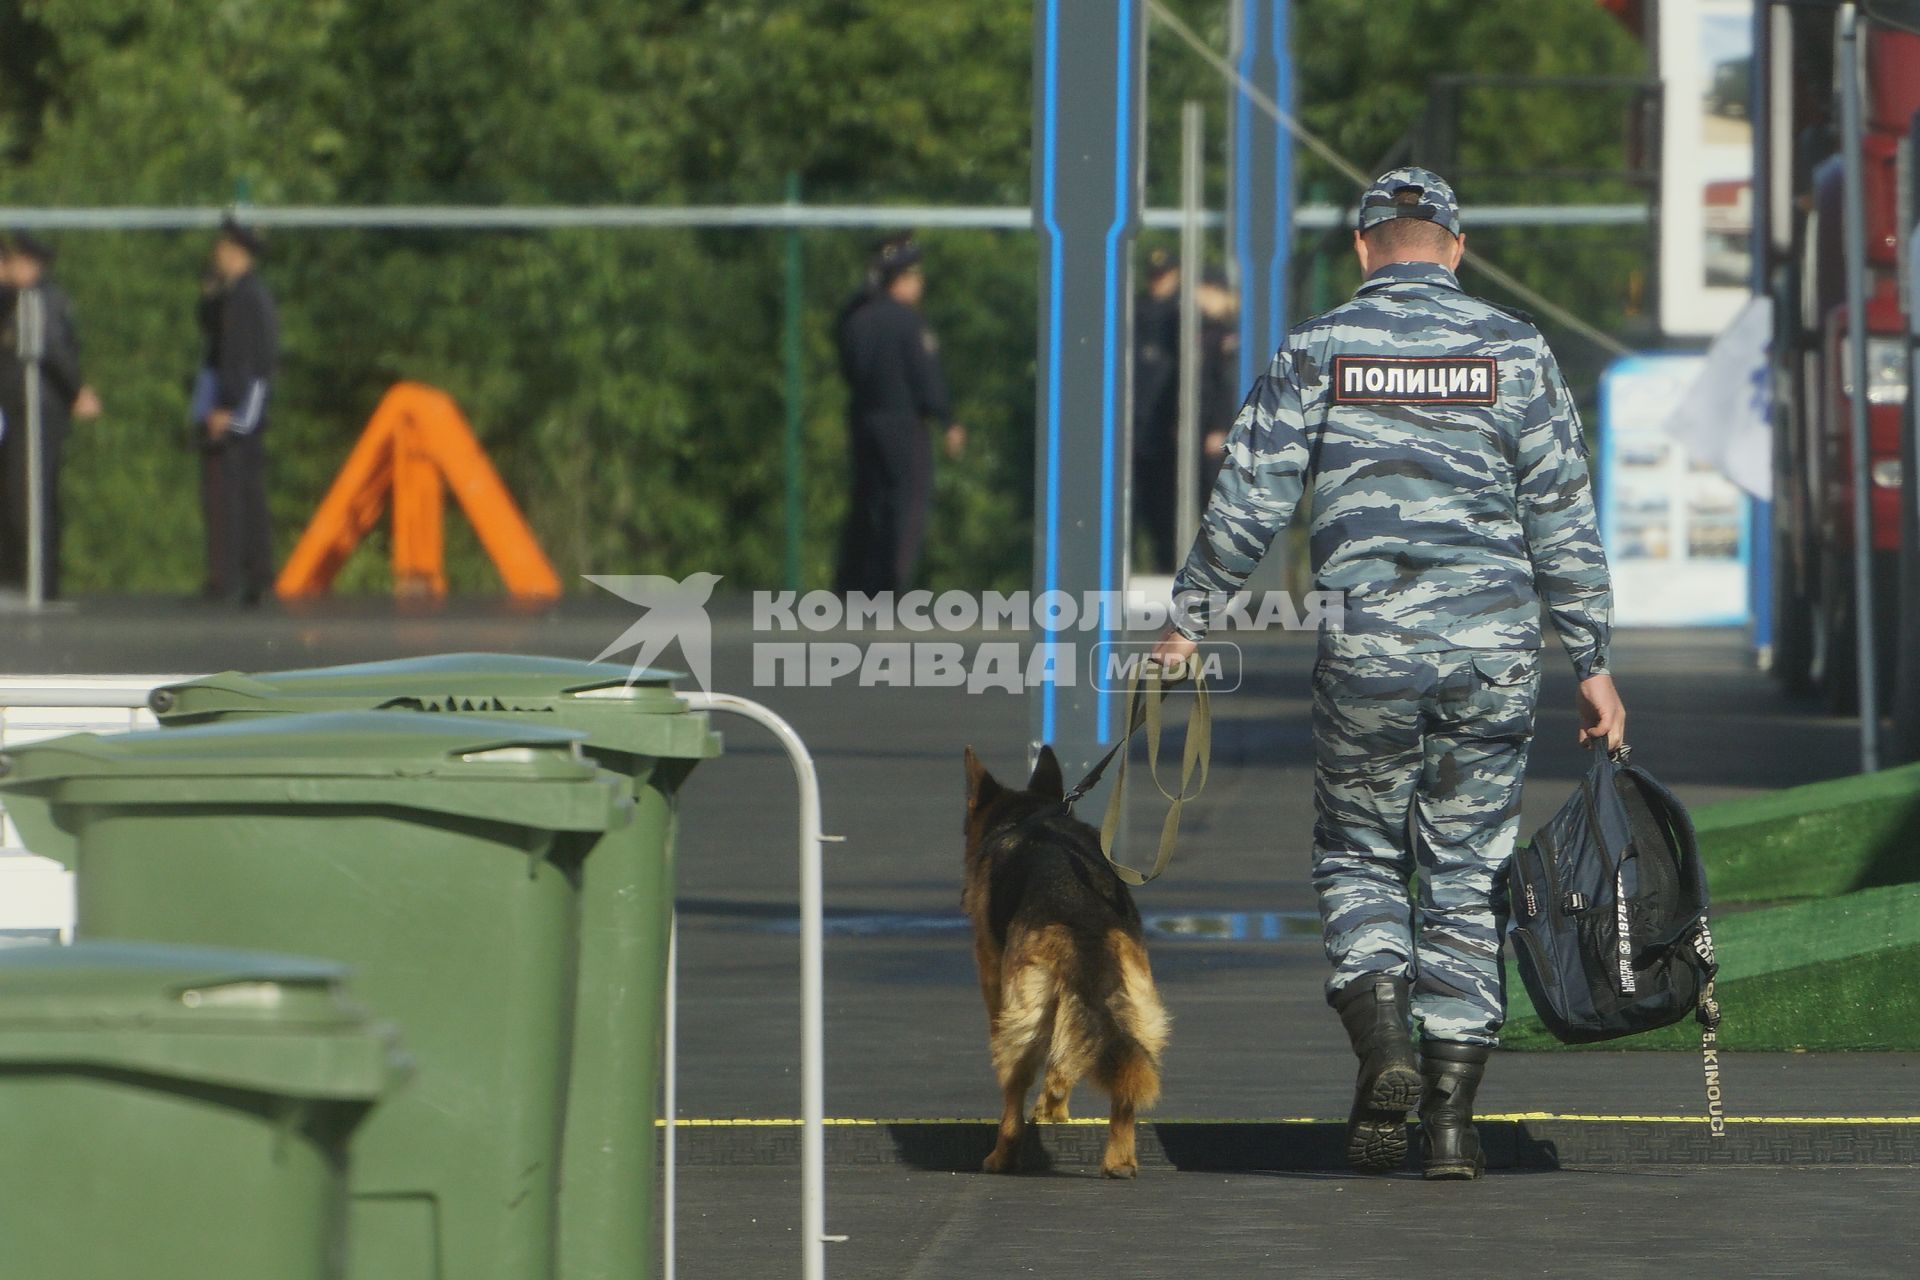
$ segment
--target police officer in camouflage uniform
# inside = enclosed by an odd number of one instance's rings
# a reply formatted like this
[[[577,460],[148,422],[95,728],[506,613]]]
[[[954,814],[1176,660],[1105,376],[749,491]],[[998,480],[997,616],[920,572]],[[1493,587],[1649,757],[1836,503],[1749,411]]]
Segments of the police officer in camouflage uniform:
[[[1551,351],[1530,320],[1463,293],[1454,274],[1465,247],[1454,191],[1429,170],[1400,167],[1376,180],[1361,201],[1354,244],[1366,279],[1352,300],[1294,328],[1240,411],[1199,535],[1175,584],[1178,621],[1156,651],[1163,663],[1183,660],[1307,495],[1315,589],[1344,594],[1344,625],[1323,630],[1312,682],[1316,768],[1313,873],[1333,975],[1326,988],[1361,1060],[1347,1150],[1356,1168],[1388,1171],[1405,1160],[1405,1112],[1420,1107],[1428,1177],[1478,1177],[1483,1164],[1471,1117],[1474,1094],[1505,1014],[1496,885],[1514,849],[1522,779],[1539,690],[1542,603],[1576,669],[1582,743],[1622,741],[1625,715],[1607,671],[1611,610],[1610,578],[1597,535],[1580,419]],[[1409,1030],[1417,1021],[1422,1042],[1416,1065]]]

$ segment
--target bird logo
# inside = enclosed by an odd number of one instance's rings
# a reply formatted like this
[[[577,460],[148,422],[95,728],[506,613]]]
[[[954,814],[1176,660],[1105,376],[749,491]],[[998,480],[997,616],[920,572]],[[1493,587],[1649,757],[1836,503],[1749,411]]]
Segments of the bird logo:
[[[699,571],[679,580],[662,575],[584,575],[586,580],[646,611],[594,659],[598,662],[637,646],[627,684],[635,683],[676,640],[687,672],[701,691],[711,692],[711,624],[705,608],[722,575]]]

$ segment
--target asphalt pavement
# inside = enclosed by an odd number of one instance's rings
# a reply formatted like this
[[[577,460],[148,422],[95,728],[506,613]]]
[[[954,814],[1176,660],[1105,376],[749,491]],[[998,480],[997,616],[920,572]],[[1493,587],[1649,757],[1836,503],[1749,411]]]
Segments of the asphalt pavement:
[[[1413,1177],[1365,1178],[1328,1174],[1179,1174],[1115,1183],[1081,1171],[1015,1179],[940,1173],[835,1169],[830,1173],[829,1228],[850,1238],[828,1246],[828,1275],[866,1280],[968,1280],[1001,1276],[1220,1279],[1276,1276],[1371,1280],[1381,1277],[1714,1277],[1795,1280],[1818,1276],[1911,1277],[1920,1247],[1920,1222],[1910,1212],[1917,1174],[1911,1169],[1822,1169],[1626,1170],[1493,1174],[1478,1183],[1425,1183]],[[687,1280],[795,1275],[797,1175],[792,1169],[692,1170],[682,1175],[679,1275]]]
[[[832,1247],[833,1274],[857,1276],[1383,1274],[1421,1265],[1440,1275],[1635,1275],[1674,1270],[1758,1276],[1913,1274],[1912,1168],[1670,1167],[1505,1171],[1475,1186],[1425,1186],[1417,1178],[1355,1179],[1328,1172],[1212,1173],[1149,1167],[1134,1185],[1107,1184],[1075,1165],[1013,1180],[887,1165],[830,1169],[829,1228],[852,1238]],[[1007,778],[1021,774],[1029,729],[1022,695],[949,689],[755,688],[747,612],[724,604],[715,614],[715,686],[765,701],[807,740],[822,770],[826,831],[846,838],[827,850],[827,1111],[841,1118],[981,1118],[997,1110],[982,1010],[959,906],[964,745]],[[1307,685],[1312,639],[1281,634],[1250,645],[1243,688],[1216,701],[1215,774],[1204,797],[1189,806],[1180,855],[1165,878],[1139,891],[1156,978],[1174,1021],[1160,1119],[1334,1119],[1344,1114],[1352,1061],[1320,991],[1325,974],[1307,873],[1311,812]],[[786,760],[757,729],[728,722],[726,756],[696,769],[683,794],[679,902],[682,925],[680,1112],[687,1117],[785,1119],[799,1113],[794,789]],[[454,650],[499,650],[594,658],[633,618],[611,598],[533,613],[466,605],[408,612],[374,602],[295,612],[93,600],[48,618],[0,617],[0,667],[15,673],[270,669]],[[1696,805],[1853,772],[1854,726],[1787,701],[1751,663],[1738,631],[1622,633],[1614,659],[1638,759]],[[1480,1098],[1486,1114],[1689,1116],[1701,1111],[1699,1061],[1685,1053],[1498,1054]],[[787,1275],[796,1250],[797,1170],[778,1160],[687,1168],[682,1181],[681,1276]],[[1747,1117],[1920,1116],[1920,1055],[1732,1055],[1723,1066],[1729,1114]],[[1581,774],[1569,672],[1551,652],[1521,825],[1543,822]],[[1097,1114],[1102,1100],[1083,1089],[1075,1114]]]

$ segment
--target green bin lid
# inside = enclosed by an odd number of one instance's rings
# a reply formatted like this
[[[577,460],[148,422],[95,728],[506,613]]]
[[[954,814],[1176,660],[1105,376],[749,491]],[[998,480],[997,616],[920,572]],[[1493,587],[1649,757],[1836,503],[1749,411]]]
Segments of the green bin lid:
[[[12,1067],[101,1067],[288,1096],[351,1100],[377,1098],[401,1077],[406,1066],[390,1026],[378,1023],[344,997],[345,968],[335,961],[252,952],[124,942],[80,942],[71,946],[25,945],[0,947],[0,1062]]]
[[[64,806],[277,805],[375,804],[560,831],[607,831],[628,822],[633,801],[623,779],[599,769],[580,749],[586,735],[577,730],[453,715],[398,715],[364,711],[288,715],[119,734],[82,733],[29,744],[0,754],[0,793],[31,851],[72,864],[77,847],[73,824],[57,820],[53,810]]]
[[[588,747],[662,758],[705,759],[719,754],[720,738],[709,730],[705,714],[691,712],[671,687],[681,672],[533,655],[488,653],[454,653],[388,661],[255,674],[225,672],[155,689],[148,700],[156,716],[167,725],[203,723],[236,715],[354,709],[403,709],[443,713],[540,717],[587,732]]]

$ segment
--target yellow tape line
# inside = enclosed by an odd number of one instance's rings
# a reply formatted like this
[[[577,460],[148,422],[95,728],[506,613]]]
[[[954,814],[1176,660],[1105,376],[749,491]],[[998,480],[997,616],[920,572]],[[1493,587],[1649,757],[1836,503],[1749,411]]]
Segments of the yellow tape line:
[[[1482,1115],[1475,1118],[1481,1121],[1504,1122],[1533,1121],[1599,1123],[1706,1124],[1705,1115],[1600,1115],[1529,1112]],[[1725,1116],[1726,1125],[1920,1125],[1920,1116],[1877,1116],[1745,1117]],[[987,1118],[904,1119],[826,1118],[823,1123],[830,1127],[966,1126],[995,1126],[998,1120]],[[796,1118],[682,1118],[675,1121],[676,1128],[798,1128],[804,1123]],[[1147,1119],[1149,1123],[1196,1125],[1343,1125],[1345,1120],[1296,1117],[1261,1119]],[[1074,1118],[1063,1122],[1068,1125],[1106,1126],[1106,1116]],[[666,1121],[657,1119],[655,1127],[664,1127]]]

